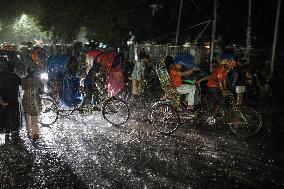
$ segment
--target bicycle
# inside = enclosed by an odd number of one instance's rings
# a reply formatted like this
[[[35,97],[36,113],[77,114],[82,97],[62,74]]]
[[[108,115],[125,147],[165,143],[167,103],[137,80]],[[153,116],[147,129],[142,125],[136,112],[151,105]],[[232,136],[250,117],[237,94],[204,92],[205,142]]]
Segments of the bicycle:
[[[43,110],[39,116],[38,122],[44,125],[50,125],[56,122],[59,116],[65,116],[72,115],[76,110],[82,115],[91,115],[93,111],[101,111],[104,119],[113,125],[122,125],[127,122],[130,116],[130,111],[128,106],[126,102],[121,99],[116,97],[112,97],[108,98],[103,92],[97,91],[91,96],[93,96],[92,100],[90,104],[86,104],[84,100],[78,103],[73,107],[66,109],[59,106],[59,102],[56,101],[50,97],[45,95],[41,98],[43,106]],[[101,105],[101,108],[97,107]]]
[[[175,132],[181,125],[189,120],[194,123],[200,122],[204,122],[211,125],[219,121],[219,122],[223,123],[228,126],[231,131],[236,135],[240,137],[250,137],[255,135],[259,131],[262,126],[262,118],[259,112],[250,107],[241,106],[237,106],[235,102],[232,94],[229,94],[226,99],[226,105],[222,107],[220,113],[217,117],[213,117],[210,112],[209,104],[204,99],[204,102],[197,111],[196,115],[187,112],[186,108],[182,106],[179,100],[179,96],[175,88],[171,84],[170,79],[167,72],[164,67],[161,67],[156,70],[157,73],[163,88],[166,94],[169,92],[173,94],[166,95],[174,97],[174,98],[163,101],[159,101],[153,105],[151,107],[149,111],[150,115],[150,121],[154,128],[159,132],[163,134],[171,134]]]

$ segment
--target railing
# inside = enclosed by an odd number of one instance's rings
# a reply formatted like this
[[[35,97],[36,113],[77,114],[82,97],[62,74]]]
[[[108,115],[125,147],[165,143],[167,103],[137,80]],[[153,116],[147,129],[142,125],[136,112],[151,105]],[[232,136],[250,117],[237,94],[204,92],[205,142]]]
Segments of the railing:
[[[152,60],[154,61],[158,61],[163,57],[170,56],[174,57],[179,54],[184,53],[189,53],[193,55],[197,64],[205,60],[206,55],[206,51],[205,47],[197,46],[198,45],[182,46],[175,46],[167,44],[165,45],[144,44],[143,44],[135,44],[131,46],[130,45],[129,57],[129,61],[133,61],[138,59],[138,55],[142,48],[144,48],[146,52],[146,53],[150,55]]]

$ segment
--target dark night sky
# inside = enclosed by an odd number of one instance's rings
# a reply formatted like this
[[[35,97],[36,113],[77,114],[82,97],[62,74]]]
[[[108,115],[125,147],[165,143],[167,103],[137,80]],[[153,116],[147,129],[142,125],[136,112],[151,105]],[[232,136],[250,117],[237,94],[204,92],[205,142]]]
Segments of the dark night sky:
[[[217,37],[222,38],[225,43],[236,43],[242,45],[246,45],[247,16],[248,14],[248,0],[218,0],[218,4]],[[271,48],[273,39],[277,4],[277,0],[253,0],[252,9],[252,45],[261,48]],[[213,17],[213,0],[200,0],[198,1],[184,0],[181,24],[181,39],[194,39],[204,27],[197,27],[193,29],[186,29],[194,25],[210,19]],[[164,39],[167,40],[173,40],[176,29],[179,6],[179,0],[167,1],[159,0],[154,3],[162,4],[163,8],[156,12],[154,19],[154,38],[158,36],[164,36],[173,33],[173,35]],[[283,7],[280,18],[279,39],[279,43],[282,43],[283,24],[281,25],[283,21]],[[210,26],[203,35],[204,38],[210,38],[211,36],[212,26]],[[175,15],[169,17],[169,12],[173,10],[177,11]],[[194,2],[197,4],[202,11],[197,8],[194,4]]]
[[[223,40],[228,43],[238,43],[244,45],[246,38],[247,13],[248,7],[248,0],[218,0],[219,4],[218,9],[217,36],[222,36]],[[274,29],[277,0],[253,0],[252,13],[252,42],[254,46],[267,47],[272,45],[273,35]],[[169,37],[164,38],[164,40],[172,40],[176,31],[178,13],[180,0],[145,0],[144,6],[148,6],[152,4],[162,4],[164,7],[157,11],[154,17],[152,17],[150,8],[145,8],[149,11],[144,13],[146,19],[153,23],[153,38],[164,36],[170,34],[174,34]],[[202,29],[204,27],[197,27],[193,29],[188,29],[189,27],[213,18],[213,4],[214,0],[184,0],[181,24],[181,40],[194,39]],[[33,0],[12,0],[8,1],[0,0],[0,9],[2,13],[8,10],[11,16],[14,11],[16,15],[26,10],[32,11],[37,1]],[[280,19],[279,43],[283,43],[283,38],[281,34],[283,33],[283,8]],[[211,31],[212,25],[206,31],[203,36],[205,39],[211,37]],[[144,39],[150,37],[151,30],[150,32],[148,27],[143,36],[139,37]],[[69,0],[68,3],[72,3],[73,0]],[[88,2],[85,0],[81,2]],[[197,8],[194,3],[198,6]]]

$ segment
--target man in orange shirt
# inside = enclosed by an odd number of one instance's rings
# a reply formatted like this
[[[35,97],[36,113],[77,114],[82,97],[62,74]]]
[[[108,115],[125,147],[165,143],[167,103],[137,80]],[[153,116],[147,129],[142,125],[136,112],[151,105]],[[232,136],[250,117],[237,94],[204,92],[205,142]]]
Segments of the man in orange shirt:
[[[224,60],[220,63],[222,64],[213,70],[207,83],[207,88],[208,86],[210,96],[213,103],[213,110],[212,115],[215,116],[218,112],[221,106],[224,105],[224,96],[227,96],[226,82],[226,78],[227,74],[231,68],[231,64],[230,61]]]
[[[179,94],[184,94],[186,95],[187,107],[188,110],[193,110],[194,100],[194,98],[196,87],[195,85],[183,84],[182,81],[182,77],[188,76],[192,74],[194,71],[198,71],[201,69],[197,68],[194,68],[187,71],[181,72],[181,65],[179,64],[173,64],[170,70],[170,77],[172,81],[173,86],[175,86]]]

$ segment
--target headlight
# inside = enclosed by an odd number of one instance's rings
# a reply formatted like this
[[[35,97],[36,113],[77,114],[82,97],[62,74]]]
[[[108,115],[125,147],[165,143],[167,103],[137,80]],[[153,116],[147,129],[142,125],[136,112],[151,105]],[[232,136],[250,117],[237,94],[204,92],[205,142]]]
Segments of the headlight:
[[[48,81],[48,73],[45,72],[41,74],[40,77],[41,80]]]

